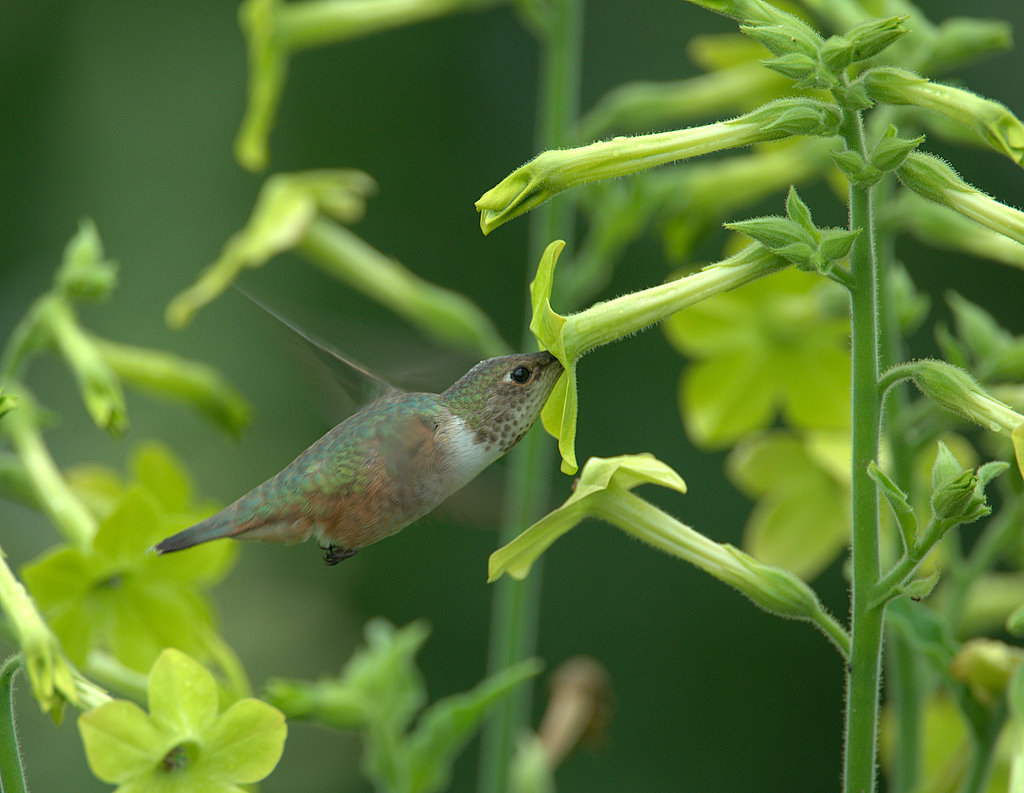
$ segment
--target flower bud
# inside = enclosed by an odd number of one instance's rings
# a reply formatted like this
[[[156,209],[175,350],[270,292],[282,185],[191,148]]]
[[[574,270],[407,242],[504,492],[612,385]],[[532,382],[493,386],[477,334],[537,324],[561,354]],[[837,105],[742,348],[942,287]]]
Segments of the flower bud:
[[[1023,651],[999,641],[987,638],[975,638],[966,642],[953,658],[950,667],[950,673],[953,678],[965,683],[975,698],[983,704],[990,704],[1002,697],[1013,674],[1020,665]]]

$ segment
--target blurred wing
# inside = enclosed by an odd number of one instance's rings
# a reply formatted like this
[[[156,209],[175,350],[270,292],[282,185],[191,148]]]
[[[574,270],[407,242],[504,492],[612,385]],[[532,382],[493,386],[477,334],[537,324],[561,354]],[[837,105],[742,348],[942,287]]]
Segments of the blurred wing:
[[[286,328],[304,342],[303,348],[314,355],[316,359],[330,371],[333,377],[351,398],[360,404],[366,404],[387,393],[398,390],[388,382],[353,361],[348,359],[323,340],[310,334],[242,288],[234,283],[234,288],[251,302]]]

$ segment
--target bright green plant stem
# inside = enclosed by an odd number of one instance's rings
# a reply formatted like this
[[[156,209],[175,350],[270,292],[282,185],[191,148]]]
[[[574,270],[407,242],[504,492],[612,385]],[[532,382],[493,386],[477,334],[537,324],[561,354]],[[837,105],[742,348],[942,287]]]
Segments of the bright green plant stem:
[[[880,398],[878,387],[878,361],[877,286],[871,190],[850,184],[849,223],[851,230],[862,229],[849,252],[850,270],[854,282],[850,286],[852,358],[852,524],[851,652],[848,676],[844,767],[844,790],[848,793],[869,793],[875,790],[877,730],[883,619],[883,606],[873,603],[880,572],[877,491],[867,472],[868,464],[877,458],[879,442]],[[849,147],[863,155],[866,151],[862,124],[859,114],[848,110],[840,129]]]
[[[17,739],[14,706],[13,676],[22,665],[21,654],[15,654],[7,659],[0,668],[0,708],[5,709],[0,719],[0,789],[5,793],[26,793],[27,789],[23,773],[20,749]]]
[[[17,409],[4,416],[4,430],[27,473],[35,499],[53,523],[71,544],[79,548],[89,547],[97,528],[96,520],[72,492],[63,478],[27,408]]]
[[[541,46],[541,85],[537,150],[556,148],[567,143],[578,113],[583,0],[558,0],[550,5],[544,27],[539,31]],[[488,671],[491,676],[534,653],[542,576],[540,569],[529,580],[518,582],[507,578],[495,584],[492,612]],[[508,543],[545,511],[553,460],[545,433],[538,426],[531,431],[510,458],[504,501],[505,515],[500,532],[500,545]],[[524,684],[497,706],[482,734],[479,793],[501,793],[507,789],[512,748],[528,722],[530,707],[530,687]],[[573,217],[572,202],[549,202],[533,216],[530,231],[530,267],[539,261],[547,245],[554,239],[571,239]],[[524,344],[535,344],[531,333],[524,329]]]

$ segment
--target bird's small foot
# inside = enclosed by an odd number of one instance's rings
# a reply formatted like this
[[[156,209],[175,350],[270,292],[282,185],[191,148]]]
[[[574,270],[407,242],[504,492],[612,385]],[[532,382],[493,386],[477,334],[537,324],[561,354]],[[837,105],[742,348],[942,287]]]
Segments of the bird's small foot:
[[[357,549],[350,549],[344,548],[334,545],[329,545],[324,551],[324,561],[326,565],[333,566],[344,560],[353,556],[357,553]]]

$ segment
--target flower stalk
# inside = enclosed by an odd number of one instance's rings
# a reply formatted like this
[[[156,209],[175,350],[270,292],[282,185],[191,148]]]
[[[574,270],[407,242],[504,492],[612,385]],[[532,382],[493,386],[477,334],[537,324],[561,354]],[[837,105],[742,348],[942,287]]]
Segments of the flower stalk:
[[[21,483],[28,486],[34,501],[71,544],[81,549],[89,547],[98,527],[96,519],[72,492],[61,474],[44,441],[24,390],[19,390],[19,407],[5,416],[3,420],[3,430],[20,460],[20,472],[25,475]]]
[[[874,602],[875,588],[880,575],[878,492],[868,472],[870,463],[878,458],[881,411],[881,398],[878,392],[878,288],[871,187],[851,183],[849,190],[849,230],[861,232],[855,239],[849,253],[850,272],[853,282],[850,287],[852,384],[851,514],[852,520],[851,650],[848,670],[844,768],[844,790],[848,793],[870,793],[876,789],[876,762],[883,623],[883,608]],[[867,155],[860,113],[848,109],[842,131],[849,149]]]

